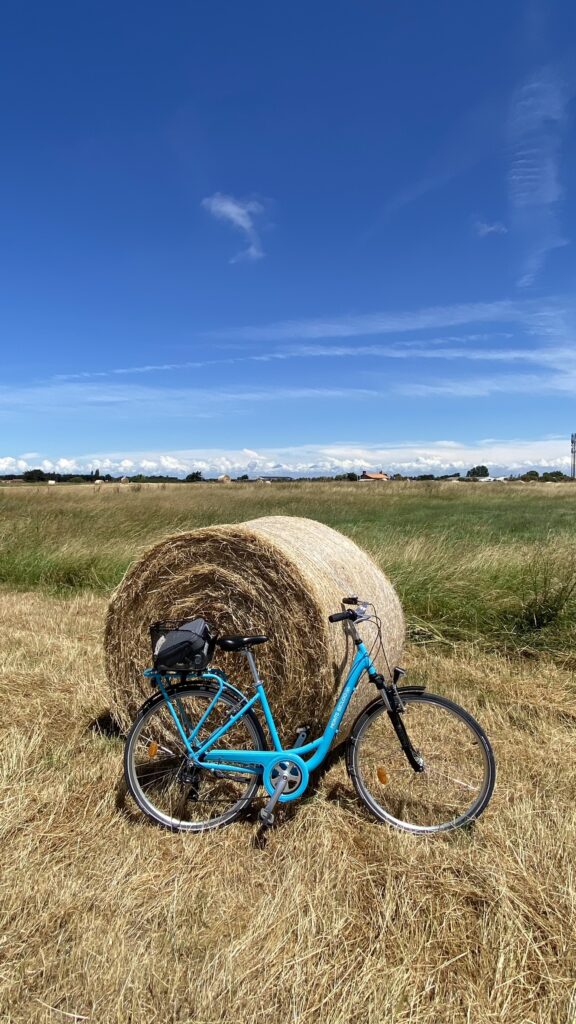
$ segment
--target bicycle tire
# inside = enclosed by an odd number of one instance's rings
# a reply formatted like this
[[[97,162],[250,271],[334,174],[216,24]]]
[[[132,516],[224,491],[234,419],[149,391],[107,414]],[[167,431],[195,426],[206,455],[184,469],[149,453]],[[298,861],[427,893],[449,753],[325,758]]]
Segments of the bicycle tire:
[[[424,757],[424,772],[417,772],[411,767],[395,733],[384,702],[378,698],[361,713],[354,724],[347,746],[347,769],[359,798],[376,818],[397,828],[414,833],[432,833],[448,831],[466,826],[479,817],[489,803],[495,786],[496,768],[492,747],[482,728],[470,714],[448,698],[424,692],[399,690],[405,709],[402,719],[412,743]],[[470,770],[469,782],[462,777]],[[475,765],[467,768],[466,759]]]
[[[156,824],[172,831],[189,832],[202,832],[225,826],[236,820],[246,809],[256,794],[261,781],[261,771],[252,772],[240,766],[237,774],[212,772],[207,769],[186,769],[186,753],[184,744],[162,694],[158,693],[141,707],[126,739],[124,754],[124,773],[128,789],[139,808]],[[263,729],[250,708],[217,743],[221,748],[265,750],[267,745]],[[188,719],[196,724],[218,691],[209,684],[185,684],[167,688],[168,696],[178,702],[188,716],[194,708],[198,717]],[[209,716],[210,725],[205,724],[199,734],[200,742],[242,707],[242,701],[232,690],[224,689]],[[205,789],[208,781],[212,783],[211,789]],[[205,816],[193,818],[195,812]],[[223,808],[231,800],[230,807]]]

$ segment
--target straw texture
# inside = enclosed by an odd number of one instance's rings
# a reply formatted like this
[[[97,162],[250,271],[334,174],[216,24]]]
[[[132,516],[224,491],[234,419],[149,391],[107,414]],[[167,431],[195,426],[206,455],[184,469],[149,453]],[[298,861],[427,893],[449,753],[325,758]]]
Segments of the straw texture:
[[[329,624],[326,616],[342,609],[341,598],[354,594],[373,603],[381,617],[388,664],[398,664],[404,641],[404,618],[395,589],[370,557],[348,538],[315,520],[275,515],[233,525],[219,525],[169,537],[150,549],[129,571],[113,595],[107,614],[105,633],[106,665],[113,698],[113,713],[122,728],[127,728],[140,704],[151,692],[141,673],[152,662],[148,626],[157,619],[203,616],[219,633],[266,633],[271,640],[254,651],[283,740],[290,743],[297,725],[323,726],[354,653],[343,623]],[[213,663],[226,670],[232,682],[249,692],[251,680],[243,656],[217,651]],[[344,737],[361,707],[376,695],[373,686],[366,682],[359,687],[343,722],[340,735]],[[361,627],[369,648],[375,635],[373,626]],[[380,656],[375,659],[379,669],[388,675],[386,662]]]

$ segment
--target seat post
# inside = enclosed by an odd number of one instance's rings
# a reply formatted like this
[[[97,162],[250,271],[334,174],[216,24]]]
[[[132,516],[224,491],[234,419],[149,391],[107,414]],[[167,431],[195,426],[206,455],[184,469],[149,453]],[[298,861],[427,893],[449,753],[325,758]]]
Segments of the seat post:
[[[249,649],[244,649],[243,652],[248,662],[253,678],[255,686],[257,687],[262,684],[259,676],[254,657],[252,653]]]

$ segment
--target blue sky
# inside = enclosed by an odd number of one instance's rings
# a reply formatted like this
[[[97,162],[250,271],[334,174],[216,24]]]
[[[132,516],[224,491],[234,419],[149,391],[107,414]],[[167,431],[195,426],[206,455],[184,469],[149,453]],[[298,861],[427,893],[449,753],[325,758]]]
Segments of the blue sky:
[[[569,465],[569,434],[576,429],[575,173],[576,9],[569,2],[449,3],[235,3],[63,2],[7,6],[0,36],[0,333],[4,367],[0,385],[0,473],[31,466],[186,472],[324,472],[368,468],[442,473],[485,461],[493,471]]]

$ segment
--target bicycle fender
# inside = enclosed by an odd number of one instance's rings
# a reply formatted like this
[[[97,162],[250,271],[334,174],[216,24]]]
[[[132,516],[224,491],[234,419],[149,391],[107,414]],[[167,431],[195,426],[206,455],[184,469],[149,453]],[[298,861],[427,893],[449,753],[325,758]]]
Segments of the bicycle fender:
[[[188,691],[197,687],[216,693],[219,687],[216,683],[208,679],[201,677],[193,682],[189,682],[173,684],[165,688],[168,697],[176,696],[181,692]],[[161,692],[157,689],[138,709],[137,714],[143,713],[159,699],[163,699]],[[227,681],[221,680],[224,684],[224,688],[222,692],[231,691],[235,698],[239,699],[243,704],[247,703],[247,697],[238,689]]]
[[[135,717],[147,711],[159,698],[163,698],[159,690],[150,695],[139,707],[136,713]]]

